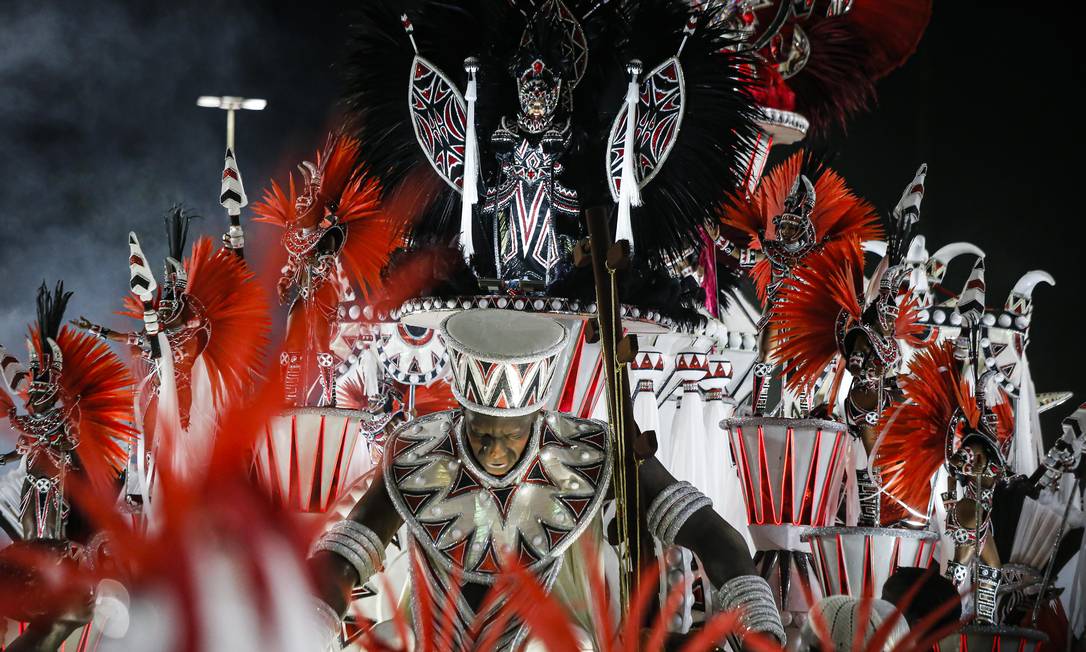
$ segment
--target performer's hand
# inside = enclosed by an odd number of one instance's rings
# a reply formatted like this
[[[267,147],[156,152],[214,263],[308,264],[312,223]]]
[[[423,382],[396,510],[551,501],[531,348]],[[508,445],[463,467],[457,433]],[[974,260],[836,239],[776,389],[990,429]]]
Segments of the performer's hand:
[[[289,291],[291,283],[290,278],[285,276],[280,278],[277,284],[277,294],[280,304],[285,304],[289,297]]]
[[[77,319],[70,320],[70,323],[76,327],[83,330],[90,330],[94,324],[85,317],[81,316]]]

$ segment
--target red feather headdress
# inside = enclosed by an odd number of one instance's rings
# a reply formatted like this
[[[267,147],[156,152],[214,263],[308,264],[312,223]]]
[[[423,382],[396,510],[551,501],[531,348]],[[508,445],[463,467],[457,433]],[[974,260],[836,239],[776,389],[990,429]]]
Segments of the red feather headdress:
[[[346,239],[340,251],[340,259],[349,273],[359,284],[364,296],[379,283],[381,270],[393,249],[399,244],[398,229],[380,205],[380,187],[375,180],[365,178],[355,166],[359,142],[347,135],[330,135],[325,147],[316,154],[316,165],[321,177],[318,201],[321,205],[318,210],[308,210],[304,216],[298,216],[296,209],[297,191],[293,175],[289,175],[286,190],[275,180],[265,192],[263,199],[254,205],[255,221],[271,223],[286,229],[316,227],[323,216],[323,206],[334,205],[339,224],[346,226]]]
[[[228,250],[213,247],[211,238],[203,237],[195,243],[183,266],[189,278],[185,294],[199,303],[208,321],[211,335],[202,354],[210,377],[212,394],[217,405],[225,396],[240,395],[251,382],[250,372],[260,368],[264,347],[268,344],[271,325],[269,306],[254,274],[245,262]],[[123,309],[117,314],[142,319],[143,308],[130,293],[123,298]]]
[[[59,380],[60,392],[66,404],[74,407],[72,414],[80,441],[76,450],[81,465],[90,481],[97,487],[104,487],[114,479],[125,466],[127,454],[124,445],[135,440],[137,433],[133,426],[134,381],[124,362],[104,342],[89,334],[63,326],[56,341],[63,355],[63,365]],[[40,349],[37,327],[30,331],[35,345]]]
[[[211,335],[203,352],[203,357],[211,382],[212,395],[217,405],[226,397],[245,394],[252,380],[251,372],[259,370],[265,346],[268,342],[271,327],[270,310],[263,291],[253,273],[244,261],[228,250],[213,247],[211,238],[204,237],[197,241],[185,263],[188,280],[186,294],[201,305],[208,320]]]
[[[831,169],[823,168],[811,177],[817,198],[810,217],[819,243],[841,239],[855,240],[859,252],[859,242],[881,239],[882,231],[877,213],[871,204],[855,195],[847,186],[843,178]],[[774,168],[762,178],[756,190],[748,197],[745,190],[733,194],[725,204],[719,220],[725,227],[742,232],[749,240],[747,247],[761,250],[763,238],[774,236],[773,218],[781,214],[786,199],[797,177],[803,172],[805,152],[799,151]],[[763,301],[770,276],[768,261],[762,260],[749,272]]]
[[[809,389],[840,352],[840,332],[842,318],[854,322],[861,320],[863,296],[859,288],[863,280],[863,256],[859,244],[851,239],[831,243],[822,251],[808,257],[803,266],[795,272],[795,276],[783,285],[779,300],[774,307],[771,320],[776,332],[775,361],[783,362],[789,388]]]
[[[913,360],[909,376],[903,378],[904,401],[890,406],[883,414],[879,424],[883,439],[878,449],[876,463],[881,470],[884,491],[918,514],[925,514],[930,500],[932,478],[946,459],[949,437],[953,437],[951,448],[957,448],[963,436],[982,427],[981,420],[984,406],[979,406],[972,386],[962,374],[960,361],[955,358],[953,342],[947,342],[919,353]],[[1009,403],[1000,390],[998,399],[990,408],[996,417],[995,437],[998,445],[1003,449],[1014,434],[1013,414]],[[883,521],[889,523],[900,519],[906,510],[892,501],[884,501]],[[962,425],[951,432],[958,415],[964,418]]]
[[[775,361],[783,363],[789,388],[807,391],[837,356],[844,354],[845,337],[851,329],[861,326],[873,328],[878,326],[864,322],[875,317],[868,310],[876,301],[900,301],[893,333],[886,334],[915,348],[922,348],[931,342],[923,337],[929,332],[919,320],[919,306],[916,298],[893,287],[890,296],[867,297],[864,292],[864,260],[860,243],[850,238],[829,242],[825,248],[809,256],[791,279],[785,281],[770,319],[776,333]],[[868,332],[870,337],[877,337],[877,333]]]

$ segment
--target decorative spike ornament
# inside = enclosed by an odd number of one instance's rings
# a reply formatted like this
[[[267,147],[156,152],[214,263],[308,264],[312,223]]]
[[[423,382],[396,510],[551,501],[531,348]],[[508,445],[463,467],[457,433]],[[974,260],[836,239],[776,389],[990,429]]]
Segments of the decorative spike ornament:
[[[244,248],[244,232],[240,222],[241,209],[248,204],[240,171],[232,148],[228,147],[225,154],[225,160],[221,183],[220,204],[226,209],[230,223],[228,230],[223,239],[227,248],[241,255]]]

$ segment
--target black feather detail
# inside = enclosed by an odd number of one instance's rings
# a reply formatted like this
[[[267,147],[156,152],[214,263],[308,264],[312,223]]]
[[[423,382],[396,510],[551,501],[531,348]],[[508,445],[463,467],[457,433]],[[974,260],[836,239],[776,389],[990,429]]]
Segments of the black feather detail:
[[[39,333],[39,347],[42,352],[49,352],[47,339],[57,339],[62,325],[65,310],[73,292],[65,291],[63,281],[58,281],[53,291],[49,290],[44,280],[37,292],[36,304]]]
[[[352,19],[349,52],[340,69],[345,79],[345,101],[349,129],[359,140],[359,162],[365,173],[380,180],[385,197],[397,191],[407,182],[418,186],[418,202],[410,213],[398,216],[412,239],[424,242],[449,241],[457,231],[460,195],[438,179],[416,140],[409,111],[408,94],[412,60],[415,56],[400,17],[404,12],[412,22],[419,54],[445,73],[461,90],[467,84],[463,66],[465,58],[472,56],[479,58],[477,126],[481,168],[487,174],[486,135],[495,129],[502,114],[515,113],[515,93],[506,67],[519,42],[525,19],[503,0],[464,0],[456,2],[421,0],[404,7],[394,2],[365,2]]]
[[[796,94],[796,110],[809,120],[808,140],[821,141],[836,128],[844,131],[848,118],[869,108],[876,98],[874,76],[869,69],[870,44],[859,32],[858,28],[846,20],[828,19],[809,26],[806,33],[810,43],[811,53],[805,66],[799,73],[787,80],[788,85]]]
[[[680,57],[686,85],[686,104],[681,128],[668,160],[642,192],[644,206],[633,211],[635,249],[644,269],[663,270],[667,261],[701,248],[701,229],[713,222],[717,207],[743,179],[739,154],[754,145],[756,111],[747,74],[751,63],[749,55],[733,51],[739,38],[712,15],[705,15],[687,42]],[[386,195],[412,184],[418,200],[402,215],[412,244],[451,244],[458,233],[460,195],[437,178],[415,138],[407,101],[410,66],[414,53],[402,26],[399,8],[388,2],[366,2],[353,22],[350,52],[343,66],[347,87],[345,98],[351,129],[360,142],[360,163],[368,174],[379,179]],[[638,57],[648,71],[677,53],[691,9],[687,0],[568,0],[565,4],[579,20],[589,48],[586,71],[557,119],[571,124],[571,145],[562,157],[561,183],[577,191],[581,207],[612,205],[604,161],[612,123],[624,104],[627,61]],[[527,0],[466,0],[462,2],[418,0],[406,9],[420,54],[464,88],[463,59],[469,55],[479,58],[479,98],[476,110],[481,173],[484,185],[496,175],[494,155],[488,151],[489,137],[504,116],[514,117],[518,111],[515,81],[509,71],[528,51],[521,48],[521,37],[538,3]],[[559,67],[569,67],[555,41],[554,26],[541,21],[532,28],[538,56],[559,61]],[[493,265],[492,233],[476,219],[474,270],[483,277]]]
[[[729,50],[739,41],[711,11],[701,16],[694,34],[689,37],[680,57],[686,89],[685,110],[677,140],[669,157],[656,176],[642,191],[643,206],[632,211],[632,225],[638,254],[650,257],[656,265],[665,257],[675,258],[692,248],[701,249],[701,228],[714,221],[715,212],[731,191],[742,183],[744,171],[739,169],[739,153],[751,149],[758,132],[754,122],[756,111],[747,70],[751,61],[747,55]],[[689,4],[682,0],[647,0],[634,3],[630,21],[630,54],[641,60],[648,71],[675,54],[683,37],[682,31],[689,15]]]
[[[165,214],[163,218],[168,240],[168,256],[179,262],[183,260],[190,222],[200,217],[185,209],[181,204],[175,204]]]

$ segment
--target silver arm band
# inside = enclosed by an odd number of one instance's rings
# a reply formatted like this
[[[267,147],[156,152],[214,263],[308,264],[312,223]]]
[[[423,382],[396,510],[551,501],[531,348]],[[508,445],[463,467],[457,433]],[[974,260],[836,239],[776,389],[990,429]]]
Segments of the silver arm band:
[[[682,504],[681,508],[671,510],[660,525],[662,532],[661,541],[666,546],[675,545],[675,539],[680,529],[693,514],[703,508],[712,506],[712,500],[702,494],[692,495],[690,500]]]
[[[377,572],[383,568],[385,547],[378,536],[370,529],[354,521],[344,520],[335,524],[315,541],[310,550],[311,558],[316,552],[326,551],[339,555],[353,567],[358,575],[359,583],[364,583]]]
[[[716,611],[727,612],[736,610],[740,611],[740,639],[752,631],[775,637],[782,646],[786,640],[780,614],[775,602],[772,590],[765,579],[757,575],[743,575],[729,580],[714,593]]]
[[[650,533],[662,542],[664,546],[672,546],[679,531],[692,514],[704,507],[712,505],[712,501],[688,482],[682,481],[668,486],[657,495],[650,505],[647,512],[647,523]]]

